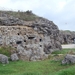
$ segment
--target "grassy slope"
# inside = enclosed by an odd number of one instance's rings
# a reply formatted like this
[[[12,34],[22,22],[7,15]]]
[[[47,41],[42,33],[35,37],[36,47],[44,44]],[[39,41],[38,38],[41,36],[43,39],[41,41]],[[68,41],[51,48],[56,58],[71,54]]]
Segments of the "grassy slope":
[[[61,59],[57,61],[53,59],[57,56],[51,56],[50,59],[49,59],[42,61],[32,62],[34,61],[30,62],[27,61],[23,62],[25,61],[21,61],[11,62],[10,60],[10,63],[4,66],[1,64],[0,65],[0,75],[75,75],[75,64],[67,65],[61,65]],[[69,49],[65,50],[65,49],[61,51],[61,53],[62,54],[64,54],[68,52],[69,51],[71,50]],[[58,51],[54,53],[52,54],[59,54],[60,52],[60,51]],[[72,52],[72,50],[75,51],[74,49],[71,49]]]

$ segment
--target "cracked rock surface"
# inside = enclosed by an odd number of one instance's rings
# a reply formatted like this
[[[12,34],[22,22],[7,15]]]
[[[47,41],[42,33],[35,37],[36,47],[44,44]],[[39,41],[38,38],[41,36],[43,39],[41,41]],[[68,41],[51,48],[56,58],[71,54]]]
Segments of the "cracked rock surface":
[[[0,19],[0,26],[1,24],[0,29],[0,46],[7,46],[5,45],[11,46],[17,49],[17,51],[15,52],[17,55],[19,59],[23,60],[34,61],[39,60],[43,60],[47,58],[49,54],[50,54],[54,51],[56,50],[60,50],[62,49],[61,47],[59,35],[59,30],[58,28],[53,22],[46,19],[40,17],[31,23],[29,24],[24,23],[27,21],[20,20],[20,19],[9,16],[9,17],[5,15],[6,16],[1,16]],[[15,58],[14,60],[16,60]]]

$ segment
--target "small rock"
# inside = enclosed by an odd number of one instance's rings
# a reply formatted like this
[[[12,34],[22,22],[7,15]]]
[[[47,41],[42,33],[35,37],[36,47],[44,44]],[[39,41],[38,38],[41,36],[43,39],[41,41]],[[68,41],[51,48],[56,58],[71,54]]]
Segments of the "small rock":
[[[12,61],[16,61],[19,60],[19,59],[16,53],[15,53],[13,54],[12,54],[10,58],[11,58]]]

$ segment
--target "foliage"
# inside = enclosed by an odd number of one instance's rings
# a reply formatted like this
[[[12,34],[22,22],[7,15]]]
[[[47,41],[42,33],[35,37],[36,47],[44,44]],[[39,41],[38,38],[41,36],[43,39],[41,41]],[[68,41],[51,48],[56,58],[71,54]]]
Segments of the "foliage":
[[[0,47],[0,54],[3,54],[7,56],[10,56],[12,51],[15,50],[15,49],[10,46],[4,46]]]
[[[39,17],[37,16],[36,15],[32,13],[33,12],[28,10],[25,12],[21,11],[17,10],[19,11],[0,11],[0,13],[4,13],[8,15],[8,16],[12,16],[11,15],[17,18],[27,21],[33,21],[37,18]]]

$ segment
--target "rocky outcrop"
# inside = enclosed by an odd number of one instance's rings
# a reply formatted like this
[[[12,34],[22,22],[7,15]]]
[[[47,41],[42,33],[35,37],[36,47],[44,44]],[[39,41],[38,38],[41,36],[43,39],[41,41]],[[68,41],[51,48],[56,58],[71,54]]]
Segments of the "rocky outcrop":
[[[63,60],[62,61],[63,66],[65,64],[74,64],[75,62],[75,55],[67,54]]]
[[[8,64],[9,63],[8,58],[6,55],[0,54],[0,62],[3,64]]]
[[[24,21],[20,22],[20,25],[19,22],[16,23],[16,18],[12,18],[12,20],[10,20],[10,15],[9,17],[7,16],[1,16],[0,23],[1,27],[0,25],[0,43],[1,47],[2,45],[6,46],[8,45],[14,47],[16,50],[17,48],[16,52],[18,55],[19,59],[24,60],[28,60],[33,61],[46,59],[50,53],[51,54],[53,51],[57,50],[61,50],[61,48],[62,50],[61,45],[59,41],[59,30],[58,28],[53,22],[46,19],[40,17],[31,23],[29,24],[24,23],[27,21]],[[18,21],[22,21],[18,19],[17,19]],[[3,21],[2,19],[3,17]],[[4,19],[5,17],[5,21]]]
[[[70,44],[75,43],[75,32],[69,31],[60,31],[59,35],[60,35],[59,39],[62,45],[63,44]]]
[[[24,25],[24,21],[17,18],[15,18],[12,16],[8,17],[0,17],[0,25],[4,25],[7,26],[10,25],[8,26],[17,25]]]

